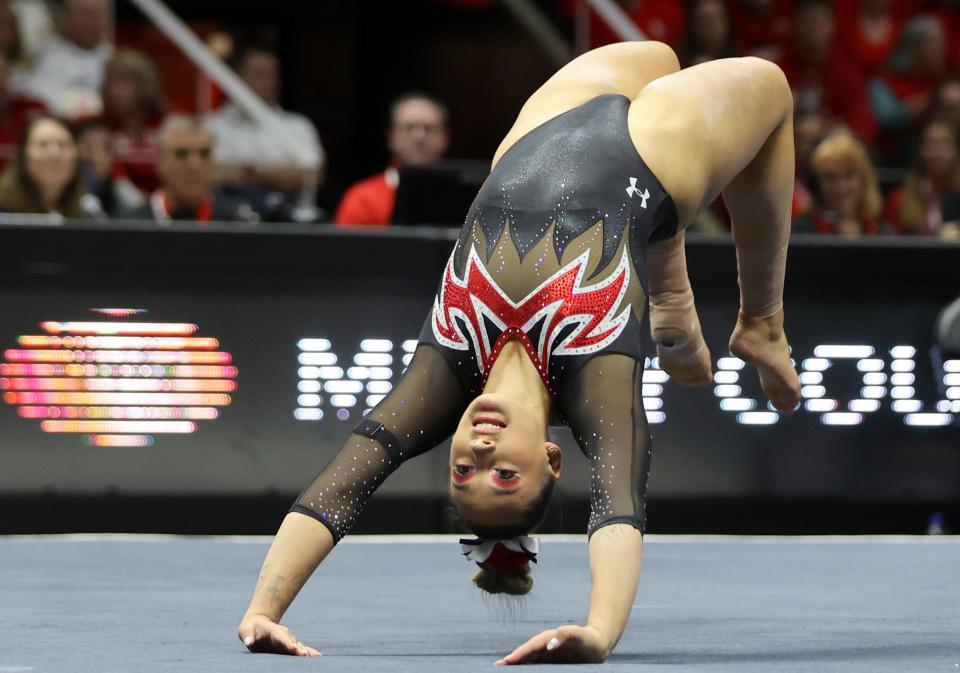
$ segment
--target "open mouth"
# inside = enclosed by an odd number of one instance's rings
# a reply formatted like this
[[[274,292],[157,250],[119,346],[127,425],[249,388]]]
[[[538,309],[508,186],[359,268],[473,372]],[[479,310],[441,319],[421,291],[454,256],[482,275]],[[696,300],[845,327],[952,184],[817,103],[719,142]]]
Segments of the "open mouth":
[[[496,433],[506,427],[506,424],[502,421],[492,417],[482,416],[474,419],[473,424],[474,430],[483,433]]]

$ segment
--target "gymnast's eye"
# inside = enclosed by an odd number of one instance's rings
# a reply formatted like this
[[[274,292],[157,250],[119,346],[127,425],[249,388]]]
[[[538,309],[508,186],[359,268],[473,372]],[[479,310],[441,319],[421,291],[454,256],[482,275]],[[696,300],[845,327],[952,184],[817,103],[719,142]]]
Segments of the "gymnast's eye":
[[[500,485],[509,485],[517,481],[517,471],[506,469],[493,469],[491,471],[495,481]]]
[[[458,464],[453,466],[452,475],[453,480],[457,483],[462,483],[468,480],[472,474],[474,469],[471,465]]]

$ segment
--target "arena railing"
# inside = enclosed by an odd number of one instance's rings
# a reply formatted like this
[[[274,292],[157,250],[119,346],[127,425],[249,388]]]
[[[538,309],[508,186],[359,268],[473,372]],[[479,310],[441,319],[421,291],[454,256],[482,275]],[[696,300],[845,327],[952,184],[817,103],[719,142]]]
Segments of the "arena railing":
[[[129,0],[201,70],[222,88],[229,98],[257,123],[267,130],[293,161],[305,168],[312,168],[312,151],[298,140],[283,124],[275,112],[260,98],[177,16],[160,0]],[[319,176],[316,171],[308,171],[298,204],[304,222],[315,219],[315,207],[317,187]]]

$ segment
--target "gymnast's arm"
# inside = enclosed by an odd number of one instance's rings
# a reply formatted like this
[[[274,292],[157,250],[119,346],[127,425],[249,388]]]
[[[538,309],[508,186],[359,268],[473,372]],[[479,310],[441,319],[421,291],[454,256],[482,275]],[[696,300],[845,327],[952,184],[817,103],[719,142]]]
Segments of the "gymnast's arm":
[[[650,441],[642,399],[643,363],[625,355],[611,354],[593,358],[573,377],[565,383],[560,393],[560,407],[579,446],[590,462],[591,474],[590,496],[591,512],[588,527],[592,590],[585,626],[568,625],[546,631],[534,637],[502,661],[507,664],[535,661],[566,661],[601,662],[613,651],[627,624],[639,579],[642,555],[642,533],[645,528],[645,494],[650,458]],[[558,639],[555,647],[547,648],[552,638]]]
[[[441,442],[452,433],[466,405],[466,395],[440,353],[432,347],[421,345],[399,383],[361,422],[338,453],[299,497],[280,527],[263,564],[250,604],[238,630],[238,635],[250,650],[292,654],[309,654],[311,649],[301,645],[289,630],[277,624],[302,586],[339,540],[348,533],[366,501],[391,473],[407,460],[423,453]]]

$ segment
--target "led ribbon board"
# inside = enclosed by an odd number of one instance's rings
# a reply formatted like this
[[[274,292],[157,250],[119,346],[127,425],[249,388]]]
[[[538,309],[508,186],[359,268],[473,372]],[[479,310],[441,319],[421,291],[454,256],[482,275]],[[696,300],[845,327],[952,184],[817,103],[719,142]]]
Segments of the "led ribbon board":
[[[6,403],[16,406],[20,418],[39,420],[42,432],[81,434],[85,444],[96,446],[152,446],[155,435],[194,433],[199,421],[218,419],[220,408],[229,405],[236,388],[237,367],[231,365],[232,354],[222,351],[217,338],[198,336],[196,324],[140,321],[132,319],[147,313],[144,309],[103,308],[91,310],[108,319],[70,322],[47,321],[39,324],[43,334],[19,336],[17,348],[6,349],[0,369],[0,388]]]
[[[915,382],[917,351],[913,346],[899,345],[891,348],[887,357],[871,345],[853,344],[816,345],[811,357],[801,359],[797,365],[801,383],[801,413],[817,414],[820,424],[830,426],[860,426],[886,403],[909,426],[945,426],[954,424],[960,416],[960,360],[946,360],[934,365],[935,387],[939,392],[937,400],[929,401],[919,400]],[[363,338],[359,350],[343,365],[329,338],[315,337],[298,340],[298,394],[294,417],[302,421],[323,421],[332,409],[337,420],[346,421],[357,414],[366,415],[391,389],[411,360],[417,345],[416,340],[394,341],[382,338]],[[784,417],[765,399],[744,396],[742,378],[746,363],[738,358],[726,355],[716,360],[713,392],[721,411],[731,412],[735,424],[749,426],[775,425]],[[660,368],[658,358],[646,358],[642,384],[642,394],[648,424],[662,424],[669,418],[662,396],[671,377]],[[855,372],[860,381],[859,396],[845,401],[829,397],[831,387],[824,374],[834,368]],[[402,363],[399,367],[394,358],[395,352]],[[749,371],[748,378],[755,378],[756,374]]]

